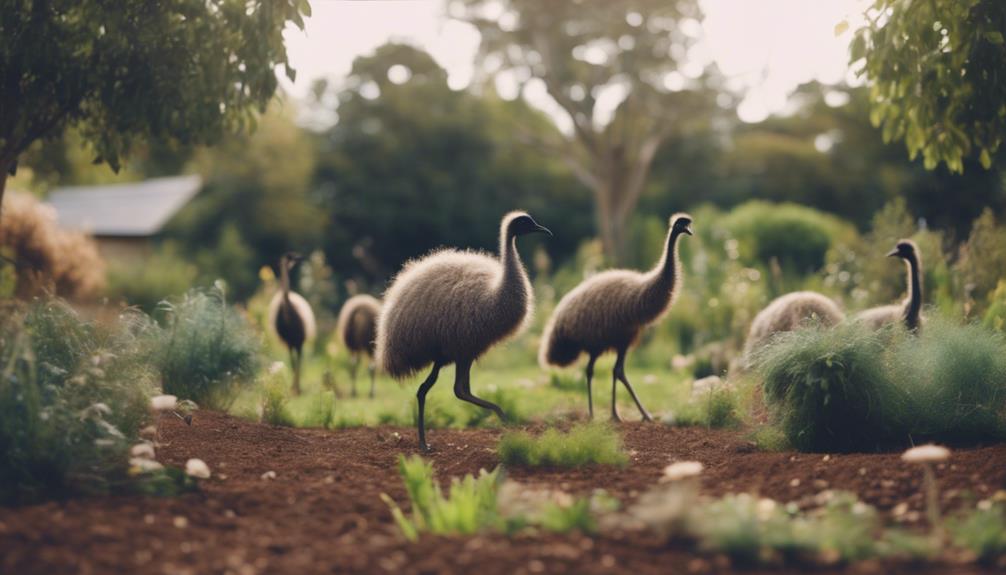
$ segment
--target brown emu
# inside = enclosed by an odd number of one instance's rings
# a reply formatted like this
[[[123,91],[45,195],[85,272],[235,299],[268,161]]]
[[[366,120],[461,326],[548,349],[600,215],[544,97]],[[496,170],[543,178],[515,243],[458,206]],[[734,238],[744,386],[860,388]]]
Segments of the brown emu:
[[[376,359],[378,367],[396,379],[404,378],[432,364],[432,371],[418,389],[418,435],[420,447],[425,451],[430,450],[425,440],[424,411],[426,394],[435,383],[440,369],[452,363],[456,364],[455,394],[458,398],[494,412],[502,419],[504,415],[499,406],[474,396],[470,389],[470,371],[472,363],[493,345],[525,328],[533,308],[533,291],[516,248],[515,237],[537,232],[552,234],[547,229],[539,225],[526,212],[512,212],[503,218],[500,229],[498,257],[470,251],[442,250],[406,264],[385,294],[385,302],[378,320]]]
[[[337,333],[353,359],[351,379],[352,383],[351,393],[352,397],[357,397],[357,388],[356,384],[358,368],[364,354],[369,358],[368,367],[370,378],[370,389],[369,398],[375,398],[375,372],[374,351],[376,343],[376,326],[381,307],[380,301],[369,295],[356,295],[347,300],[340,310],[337,325]]]
[[[887,254],[888,257],[897,257],[902,259],[906,264],[908,293],[904,303],[877,307],[868,309],[855,316],[856,321],[861,321],[873,328],[878,329],[886,325],[902,321],[908,330],[913,331],[917,330],[921,323],[922,291],[922,282],[921,278],[922,268],[921,259],[917,245],[911,240],[904,239],[898,241],[894,249]]]
[[[642,405],[625,374],[624,365],[627,351],[637,340],[642,330],[659,319],[672,304],[680,281],[681,271],[677,256],[677,241],[681,234],[692,235],[692,218],[686,214],[675,214],[670,219],[663,254],[653,269],[646,273],[629,270],[610,270],[597,274],[581,283],[561,299],[545,328],[539,353],[539,362],[543,365],[570,366],[584,351],[589,357],[585,370],[586,376],[589,414],[593,417],[592,393],[591,389],[595,359],[605,351],[615,350],[617,357],[613,372],[611,414],[612,419],[619,420],[616,403],[617,382],[621,381],[629,392],[644,420],[651,421],[651,416]]]
[[[826,326],[833,326],[844,320],[844,313],[832,299],[818,293],[809,291],[802,291],[786,294],[775,299],[755,317],[750,328],[743,353],[743,368],[750,368],[754,353],[770,341],[776,334],[795,330],[805,323],[817,321]]]
[[[268,323],[275,333],[287,347],[290,353],[291,367],[294,373],[293,390],[296,395],[301,394],[300,377],[303,343],[314,338],[315,332],[315,318],[309,303],[301,296],[290,289],[290,271],[304,258],[300,254],[289,252],[282,256],[279,263],[281,283],[281,289],[273,297],[268,308]]]

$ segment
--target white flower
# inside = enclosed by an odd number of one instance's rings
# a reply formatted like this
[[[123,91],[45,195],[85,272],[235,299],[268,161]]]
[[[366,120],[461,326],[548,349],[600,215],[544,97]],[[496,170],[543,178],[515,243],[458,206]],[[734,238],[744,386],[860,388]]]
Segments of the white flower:
[[[175,409],[177,404],[177,397],[173,395],[160,395],[151,398],[150,403],[151,408],[156,411],[163,411]]]
[[[135,457],[129,460],[130,468],[130,473],[134,475],[142,473],[147,473],[162,470],[164,466],[158,462],[151,459]]]
[[[664,468],[662,481],[676,481],[698,476],[703,471],[704,467],[702,463],[697,461],[682,461],[671,464]]]
[[[202,459],[192,458],[186,462],[185,470],[186,474],[192,477],[203,479],[208,479],[212,475],[209,467]]]
[[[944,447],[932,444],[919,446],[909,449],[902,454],[902,460],[911,463],[928,463],[941,462],[947,460],[950,455],[950,450]]]
[[[271,375],[276,375],[280,373],[284,370],[285,366],[284,362],[278,361],[274,361],[269,367],[267,372]]]
[[[155,459],[155,452],[153,446],[148,442],[133,445],[130,451],[131,457],[136,458],[151,459]]]

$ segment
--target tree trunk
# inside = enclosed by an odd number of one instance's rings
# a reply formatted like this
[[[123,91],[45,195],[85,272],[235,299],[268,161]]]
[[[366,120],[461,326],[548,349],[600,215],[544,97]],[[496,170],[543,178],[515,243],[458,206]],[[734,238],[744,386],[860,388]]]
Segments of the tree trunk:
[[[8,171],[8,164],[4,162],[0,162],[0,222],[2,222],[3,210],[3,206],[4,194],[7,180],[9,176]]]

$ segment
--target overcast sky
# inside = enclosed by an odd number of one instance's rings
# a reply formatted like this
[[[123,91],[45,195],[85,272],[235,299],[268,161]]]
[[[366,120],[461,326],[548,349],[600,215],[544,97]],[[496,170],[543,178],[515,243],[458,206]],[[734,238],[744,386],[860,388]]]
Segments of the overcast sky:
[[[855,21],[863,6],[863,0],[700,0],[705,16],[702,32],[705,40],[696,54],[700,58],[715,61],[734,86],[746,90],[747,96],[737,111],[744,121],[759,121],[769,114],[784,111],[788,95],[798,84],[811,80],[832,83],[851,78],[847,66],[849,33],[835,37],[835,25],[847,17]],[[284,82],[286,89],[297,98],[304,98],[313,80],[323,77],[337,83],[347,75],[355,58],[370,53],[389,40],[405,41],[425,49],[448,71],[450,85],[459,90],[471,80],[479,36],[471,26],[446,18],[444,4],[441,0],[400,0],[362,1],[312,0],[313,15],[307,22],[305,31],[287,30],[286,37],[291,64],[298,70],[297,83]],[[529,98],[533,104],[548,110],[549,102],[543,91],[532,90]],[[510,87],[499,86],[504,93]]]

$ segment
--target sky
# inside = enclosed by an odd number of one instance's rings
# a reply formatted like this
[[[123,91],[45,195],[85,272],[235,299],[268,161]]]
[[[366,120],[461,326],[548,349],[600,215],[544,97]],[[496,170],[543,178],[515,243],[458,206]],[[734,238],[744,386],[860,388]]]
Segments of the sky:
[[[788,96],[797,85],[814,79],[826,83],[856,80],[847,68],[850,31],[836,37],[835,26],[845,19],[855,23],[865,0],[700,0],[705,16],[700,33],[704,39],[694,53],[696,66],[710,60],[716,63],[734,88],[743,90],[746,95],[737,111],[742,121],[757,122],[772,114],[786,112]],[[349,73],[354,58],[368,54],[390,40],[407,42],[425,49],[448,71],[451,88],[462,89],[471,81],[480,35],[471,26],[448,18],[442,0],[398,0],[362,1],[312,0],[313,13],[303,32],[293,27],[285,33],[289,57],[298,74],[296,83],[283,80],[285,89],[298,99],[305,98],[314,79],[325,78],[337,85]],[[562,129],[565,122],[541,87],[532,87],[525,95],[533,105],[553,114]],[[516,92],[516,87],[505,82],[496,84],[501,93]],[[613,92],[608,108],[613,109],[620,96]],[[604,117],[594,119],[603,123]]]

